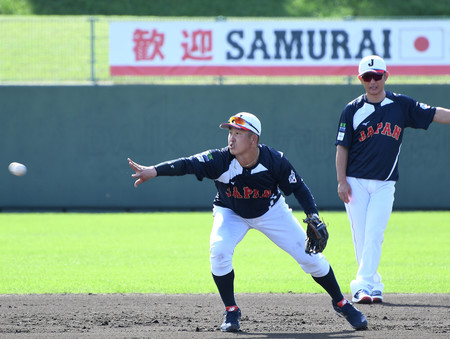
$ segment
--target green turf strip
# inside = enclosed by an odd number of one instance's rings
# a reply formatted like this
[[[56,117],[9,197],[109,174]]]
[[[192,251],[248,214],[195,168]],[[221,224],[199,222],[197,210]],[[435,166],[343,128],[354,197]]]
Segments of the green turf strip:
[[[213,217],[208,212],[191,213],[0,213],[0,294],[59,293],[217,293],[211,277],[209,262],[209,235]],[[380,269],[387,293],[449,293],[450,263],[450,211],[428,212],[393,212],[386,232]],[[294,260],[259,232],[251,230],[236,249],[233,263],[236,274],[236,293],[323,293],[321,289],[310,277],[302,271]],[[347,217],[344,212],[323,212],[321,214],[329,226],[330,239],[324,254],[332,265],[344,293],[349,293],[349,284],[357,270]],[[303,218],[303,213],[295,213],[298,218]]]

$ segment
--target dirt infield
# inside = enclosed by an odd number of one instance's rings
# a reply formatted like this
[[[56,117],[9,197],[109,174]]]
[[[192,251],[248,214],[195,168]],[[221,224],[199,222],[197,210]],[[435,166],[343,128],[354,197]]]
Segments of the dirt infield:
[[[199,295],[152,295],[146,294],[68,295],[50,295],[0,295],[0,338],[184,338],[237,338],[241,339],[284,338],[450,338],[450,295],[412,295],[386,295],[384,304],[356,305],[368,318],[369,328],[364,331],[354,331],[346,321],[335,314],[331,307],[330,298],[324,294],[237,294],[237,300],[242,310],[241,333],[223,333],[218,329],[223,317],[223,307],[218,295],[213,294]]]

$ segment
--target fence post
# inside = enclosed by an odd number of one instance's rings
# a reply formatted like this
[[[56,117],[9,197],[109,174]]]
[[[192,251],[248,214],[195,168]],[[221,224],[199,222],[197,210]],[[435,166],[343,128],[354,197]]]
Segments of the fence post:
[[[96,85],[95,70],[95,61],[96,63],[95,56],[95,22],[97,19],[93,17],[89,17],[90,27],[90,36],[91,54],[90,58],[91,62],[91,80],[93,85]]]
[[[216,22],[220,22],[227,21],[227,18],[224,16],[217,16],[216,18]],[[219,85],[222,85],[223,83],[223,76],[221,75],[219,75],[218,78]]]

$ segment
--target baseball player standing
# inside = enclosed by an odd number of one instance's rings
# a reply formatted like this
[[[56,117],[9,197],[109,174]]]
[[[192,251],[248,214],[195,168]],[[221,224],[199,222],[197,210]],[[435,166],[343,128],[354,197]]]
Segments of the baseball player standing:
[[[339,315],[345,317],[354,329],[364,329],[368,326],[365,316],[344,298],[329,263],[321,253],[306,254],[305,249],[306,234],[288,206],[282,193],[289,195],[293,193],[308,216],[317,216],[318,212],[314,199],[308,188],[286,157],[279,151],[259,143],[261,132],[261,123],[257,117],[250,113],[242,112],[231,117],[228,122],[221,124],[221,128],[229,130],[228,139],[228,146],[221,149],[212,149],[199,154],[161,163],[155,166],[142,166],[129,159],[129,164],[134,171],[135,187],[157,176],[177,176],[194,173],[199,180],[206,178],[214,180],[218,192],[213,203],[213,224],[210,236],[210,259],[212,275],[225,307],[225,318],[220,329],[226,333],[240,330],[241,311],[235,300],[234,289],[234,280],[235,276],[232,261],[235,248],[251,228],[261,232],[295,259],[303,270],[325,289],[332,298],[332,306]]]
[[[382,302],[384,286],[381,280],[381,275],[377,272],[380,260],[383,237],[393,207],[395,184],[399,177],[398,164],[404,129],[408,127],[426,129],[434,122],[450,124],[450,110],[442,107],[430,107],[407,96],[386,91],[384,87],[389,75],[384,60],[378,56],[373,55],[362,58],[359,65],[359,79],[366,92],[351,102],[344,108],[339,123],[336,143],[336,165],[339,197],[344,202],[352,232],[358,270],[355,278],[351,283],[352,301],[359,303]]]

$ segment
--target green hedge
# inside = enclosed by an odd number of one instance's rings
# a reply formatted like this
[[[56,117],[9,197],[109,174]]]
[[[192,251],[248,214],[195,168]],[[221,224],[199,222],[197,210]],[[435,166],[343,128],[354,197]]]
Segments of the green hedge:
[[[60,0],[56,1],[42,0],[0,0],[0,14],[22,15],[26,14],[47,15],[122,15],[145,16],[217,16],[240,17],[334,17],[359,16],[450,16],[450,8],[447,1],[437,1],[429,2],[421,0],[380,0],[376,1],[370,0],[317,0],[313,1],[305,0],[132,0],[128,1],[120,0]]]

